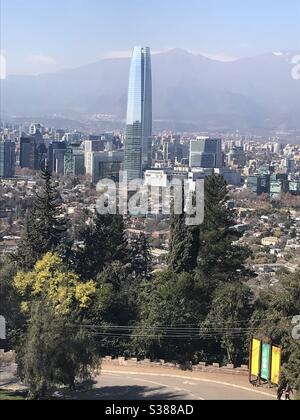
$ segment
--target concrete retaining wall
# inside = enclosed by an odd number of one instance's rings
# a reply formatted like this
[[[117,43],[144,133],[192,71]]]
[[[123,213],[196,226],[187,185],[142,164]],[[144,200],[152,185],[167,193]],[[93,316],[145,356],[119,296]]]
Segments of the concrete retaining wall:
[[[136,358],[129,358],[127,359],[124,357],[113,358],[112,356],[107,356],[102,359],[102,363],[106,365],[115,366],[138,367],[142,367],[153,368],[158,367],[166,369],[176,369],[184,371],[194,371],[203,372],[222,373],[244,375],[249,375],[248,366],[244,365],[239,367],[235,367],[232,365],[221,366],[217,362],[211,365],[207,365],[204,361],[194,366],[191,361],[183,364],[181,364],[175,361],[171,362],[166,362],[165,360],[161,360],[153,362],[149,359],[139,360]],[[6,366],[15,364],[15,352],[8,352],[6,353],[2,350],[0,350],[0,366]]]
[[[192,362],[188,362],[184,364],[177,363],[176,361],[171,362],[167,362],[164,360],[153,362],[149,359],[139,360],[135,358],[130,358],[126,359],[125,357],[114,358],[110,356],[108,356],[102,359],[103,364],[108,365],[115,366],[138,367],[145,367],[149,368],[154,367],[159,367],[167,369],[176,369],[186,371],[211,372],[244,375],[246,376],[249,375],[249,371],[248,366],[244,365],[239,367],[235,367],[232,365],[220,366],[220,364],[215,363],[211,365],[207,365],[207,364],[203,362],[193,366]]]

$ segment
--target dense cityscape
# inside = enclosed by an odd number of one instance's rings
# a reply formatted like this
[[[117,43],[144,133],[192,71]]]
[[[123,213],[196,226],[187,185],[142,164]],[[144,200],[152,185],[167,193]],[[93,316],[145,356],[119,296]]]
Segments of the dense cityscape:
[[[237,226],[245,234],[242,240],[254,250],[254,259],[251,263],[261,278],[269,277],[271,281],[276,281],[276,272],[286,269],[293,271],[297,270],[300,245],[300,238],[298,234],[300,219],[300,149],[296,144],[285,144],[284,139],[251,137],[235,133],[216,139],[202,135],[161,133],[152,137],[152,156],[150,169],[145,170],[145,179],[148,185],[164,187],[171,179],[192,180],[202,179],[213,174],[221,174],[228,184],[230,195],[229,205],[238,212]],[[96,185],[102,179],[109,178],[117,181],[123,166],[126,134],[121,132],[94,134],[71,132],[62,129],[46,128],[37,122],[27,127],[13,127],[8,125],[1,128],[0,159],[1,181],[1,254],[10,253],[16,250],[21,234],[21,220],[25,215],[26,209],[39,184],[37,175],[43,161],[48,160],[51,171],[59,182],[66,213],[76,221],[84,207],[94,208],[97,196]],[[130,222],[129,233],[137,235],[145,231],[151,237],[152,251],[158,263],[163,265],[168,249],[170,220],[162,215],[149,216],[151,228],[147,229],[147,224],[136,220]]]
[[[67,118],[59,125],[59,118],[20,117],[1,111],[0,134],[0,400],[171,400],[256,399],[265,400],[300,399],[300,144],[300,132],[296,124],[281,123],[272,129],[266,128],[272,119],[264,127],[232,129],[222,128],[195,130],[195,124],[184,121],[185,130],[175,130],[173,122],[167,129],[168,119],[157,121],[154,116],[154,104],[161,99],[153,93],[158,78],[152,65],[156,54],[147,46],[136,46],[130,54],[130,61],[126,121],[117,121],[100,111],[97,124],[69,124]],[[188,414],[195,406],[166,406],[162,409],[150,405],[151,414]],[[106,405],[106,414],[125,414],[137,417],[141,408],[125,408]],[[298,73],[294,71],[291,82],[299,84]],[[283,53],[273,53],[273,58],[283,57]],[[4,76],[0,84],[12,81]]]

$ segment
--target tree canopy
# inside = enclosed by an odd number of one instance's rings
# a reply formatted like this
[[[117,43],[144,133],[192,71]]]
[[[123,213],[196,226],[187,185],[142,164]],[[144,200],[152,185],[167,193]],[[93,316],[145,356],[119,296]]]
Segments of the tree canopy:
[[[82,282],[79,276],[75,273],[68,270],[60,256],[52,253],[47,253],[41,260],[37,262],[32,272],[18,272],[14,279],[14,286],[23,299],[22,304],[22,309],[25,313],[30,310],[30,303],[39,300],[52,307],[57,315],[67,315],[77,310],[87,309],[91,303],[96,291],[96,284],[92,281],[86,282]]]

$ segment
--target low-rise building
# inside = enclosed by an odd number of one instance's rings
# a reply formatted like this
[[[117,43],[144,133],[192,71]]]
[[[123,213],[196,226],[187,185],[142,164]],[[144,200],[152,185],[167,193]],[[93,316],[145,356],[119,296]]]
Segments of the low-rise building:
[[[262,245],[265,246],[271,246],[275,247],[279,242],[280,241],[279,238],[275,237],[266,237],[261,240]]]

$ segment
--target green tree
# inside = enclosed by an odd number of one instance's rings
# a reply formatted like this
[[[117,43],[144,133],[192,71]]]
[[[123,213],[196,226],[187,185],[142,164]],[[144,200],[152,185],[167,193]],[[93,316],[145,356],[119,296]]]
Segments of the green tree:
[[[227,281],[235,281],[248,278],[253,277],[254,273],[245,266],[246,260],[252,255],[249,249],[236,242],[244,235],[238,232],[235,227],[236,223],[236,212],[228,208],[228,196],[227,185],[223,177],[214,175],[206,178],[205,185],[205,211],[204,222],[200,227],[200,242],[198,263],[198,267],[212,282]]]
[[[67,241],[67,221],[61,207],[62,201],[57,188],[54,184],[51,174],[47,168],[41,172],[42,185],[34,200],[32,209],[28,213],[26,218],[21,240],[19,244],[16,259],[19,268],[25,270],[31,270],[39,259],[48,252],[59,251],[66,255]]]
[[[191,272],[197,267],[197,258],[199,247],[199,239],[198,237],[199,233],[198,228],[192,227],[188,227],[186,223],[186,218],[185,213],[181,215],[173,215],[171,222],[170,247],[169,252],[169,268],[176,273]]]
[[[8,257],[2,257],[0,260],[0,304],[1,302],[0,311],[0,315],[4,316],[6,320],[7,324],[7,329],[8,345],[10,346],[14,345],[16,339],[20,331],[24,324],[24,318],[20,311],[20,299],[13,285],[13,280],[16,274],[16,266],[14,262]]]
[[[96,304],[100,310],[101,318],[104,322],[119,325],[125,325],[129,322],[136,319],[137,313],[136,309],[134,288],[136,284],[136,279],[132,276],[130,264],[126,265],[116,261],[105,268],[103,272],[98,275],[97,280],[97,284],[98,302],[96,299]],[[110,299],[106,299],[108,295],[107,290],[111,290]],[[104,294],[102,290],[106,290]],[[105,302],[103,302],[103,296]]]
[[[189,273],[185,273],[177,274],[171,271],[166,271],[156,274],[153,280],[143,282],[140,287],[139,295],[140,311],[140,321],[136,333],[137,337],[133,341],[133,347],[138,355],[154,358],[152,359],[161,358],[172,360],[191,361],[195,352],[201,349],[201,341],[197,327],[205,309],[205,290],[202,283],[196,277]]]
[[[133,240],[130,244],[130,261],[133,272],[135,276],[141,279],[148,279],[151,275],[153,265],[151,252],[151,248],[148,240],[145,234],[141,233],[137,239]]]
[[[138,286],[140,279],[133,275],[131,264],[124,265],[123,263],[116,261],[107,266],[97,277],[97,290],[94,304],[89,314],[89,319],[105,334],[99,342],[99,352],[103,355],[111,354],[117,356],[128,353],[128,342],[130,338],[131,329],[124,329],[124,327],[131,327],[135,325],[137,321],[139,312],[138,303]],[[118,333],[125,333],[124,339],[118,337]],[[120,326],[123,327],[120,332]]]
[[[252,304],[254,296],[248,286],[240,282],[230,283],[220,284],[213,293],[211,308],[204,322],[200,324],[201,333],[209,338],[206,339],[212,344],[210,351],[214,354],[219,356],[219,361],[222,362],[223,349],[225,352],[226,362],[237,365],[244,361],[248,356],[249,328],[249,324],[253,310]]]
[[[123,217],[119,215],[101,215],[97,213],[93,220],[89,225],[85,225],[83,230],[81,232],[81,236],[83,240],[83,246],[79,248],[76,254],[77,270],[84,278],[96,278],[99,273],[103,271],[105,265],[109,264],[115,261],[126,261],[128,254],[128,245]]]
[[[17,273],[14,279],[14,286],[21,298],[21,310],[26,316],[27,322],[17,348],[17,357],[20,377],[29,388],[32,398],[44,397],[51,392],[51,388],[60,385],[69,385],[73,390],[75,383],[75,379],[85,380],[90,378],[94,368],[98,366],[99,361],[93,336],[91,331],[85,327],[85,317],[93,303],[96,295],[96,285],[93,281],[83,282],[77,274],[69,270],[59,255],[54,253],[47,253],[35,265],[32,271]]]
[[[16,273],[16,267],[9,258],[2,257],[0,260],[0,293],[1,311],[1,315],[8,317],[10,316],[12,311],[14,311],[15,307],[16,299],[16,295],[15,291],[13,287],[13,279]]]
[[[282,276],[279,286],[275,288],[273,287],[265,291],[261,292],[260,296],[255,305],[256,309],[252,319],[253,327],[260,328],[263,332],[261,338],[270,340],[275,344],[282,347],[282,352],[283,372],[286,379],[298,392],[300,398],[300,371],[299,367],[300,353],[300,340],[295,340],[292,335],[292,331],[293,327],[292,322],[293,317],[300,314],[300,272],[290,274],[286,274]]]
[[[54,312],[52,308],[44,305],[43,301],[38,301],[33,304],[28,328],[21,341],[17,349],[17,353],[18,373],[22,381],[29,389],[29,395],[31,399],[37,399],[49,397],[57,386],[69,386],[71,390],[75,390],[75,381],[86,381],[92,378],[93,375],[98,372],[100,365],[100,360],[97,354],[94,338],[79,322],[77,318],[73,316],[63,317],[58,317]]]

